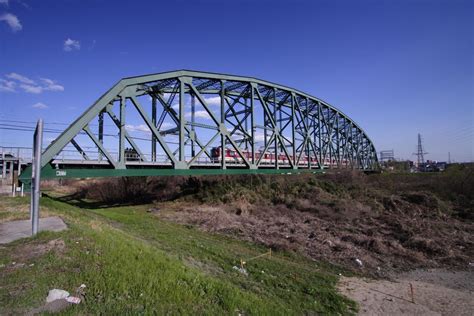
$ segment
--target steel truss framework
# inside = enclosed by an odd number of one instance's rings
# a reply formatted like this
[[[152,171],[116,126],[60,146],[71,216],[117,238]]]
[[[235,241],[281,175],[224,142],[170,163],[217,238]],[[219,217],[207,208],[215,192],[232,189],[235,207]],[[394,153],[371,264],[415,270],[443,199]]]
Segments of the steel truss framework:
[[[253,78],[203,72],[183,70],[122,79],[101,97],[66,129],[42,154],[43,177],[82,177],[91,176],[228,173],[301,172],[305,170],[321,170],[327,168],[353,168],[374,171],[378,166],[375,147],[364,131],[353,121],[340,111],[322,100],[288,87]],[[134,108],[150,132],[148,154],[140,147],[127,129],[126,108]],[[107,115],[117,128],[117,154],[115,158],[104,144],[104,119]],[[78,134],[87,135],[96,147],[97,157],[92,159],[75,138]],[[67,145],[72,146],[80,155],[81,161],[62,162],[58,157]],[[226,157],[227,150],[220,150],[219,157],[212,156],[212,149],[218,147],[232,150],[233,158]],[[89,124],[94,120],[98,121],[97,131],[93,131]],[[169,135],[174,136],[175,146],[170,146]],[[130,159],[126,153],[131,150],[135,155],[135,159]],[[197,119],[198,112],[206,121]]]

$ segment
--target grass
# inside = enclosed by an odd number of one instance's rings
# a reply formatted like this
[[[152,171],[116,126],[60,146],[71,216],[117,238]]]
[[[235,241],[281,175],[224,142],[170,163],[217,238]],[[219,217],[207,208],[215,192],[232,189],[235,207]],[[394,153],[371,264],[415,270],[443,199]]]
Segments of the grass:
[[[69,230],[58,233],[41,233],[36,237],[17,241],[0,248],[0,301],[0,314],[20,314],[43,304],[48,291],[53,288],[65,289],[72,293],[82,283],[87,284],[85,302],[65,310],[64,314],[260,314],[264,315],[315,314],[350,314],[356,312],[355,304],[337,293],[335,286],[337,281],[336,272],[332,267],[314,262],[294,254],[281,252],[249,262],[247,268],[250,275],[246,276],[231,268],[240,261],[266,252],[265,248],[249,243],[216,234],[205,233],[194,228],[165,222],[147,212],[148,205],[87,210],[48,198],[43,198],[41,204],[52,215],[60,215],[69,226]],[[30,258],[12,265],[25,246],[40,245],[59,237],[65,242],[65,249],[61,251],[51,251],[42,256]],[[11,211],[10,206],[14,205],[20,208],[28,203],[27,199],[0,198],[0,214]]]

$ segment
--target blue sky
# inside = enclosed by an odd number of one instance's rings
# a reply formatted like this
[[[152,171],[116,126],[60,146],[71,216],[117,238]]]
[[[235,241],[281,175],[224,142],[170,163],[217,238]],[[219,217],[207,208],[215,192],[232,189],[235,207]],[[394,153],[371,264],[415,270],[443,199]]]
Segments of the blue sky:
[[[473,63],[474,15],[474,1],[367,1],[238,1],[159,1],[25,0],[0,0],[0,123],[20,124],[13,121],[32,122],[41,117],[48,123],[70,123],[103,93],[122,77],[181,69],[191,69],[256,77],[299,89],[322,99],[342,110],[364,128],[375,144],[377,150],[394,149],[396,157],[414,159],[418,132],[422,134],[428,159],[446,160],[450,151],[452,159],[459,161],[474,161],[474,67]],[[31,146],[31,133],[0,129],[0,146]],[[47,127],[63,129],[64,125],[56,124]]]

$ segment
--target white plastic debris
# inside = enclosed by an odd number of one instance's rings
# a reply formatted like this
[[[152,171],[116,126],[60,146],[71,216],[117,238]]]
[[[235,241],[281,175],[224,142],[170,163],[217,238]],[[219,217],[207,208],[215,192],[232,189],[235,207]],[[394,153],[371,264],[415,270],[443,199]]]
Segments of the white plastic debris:
[[[241,268],[236,266],[233,266],[233,270],[234,269],[247,276],[248,276],[248,273],[246,269],[245,268]]]
[[[67,291],[59,289],[52,289],[54,290],[50,290],[46,299],[47,303],[60,299],[64,299],[68,297],[69,297],[70,294]]]
[[[69,295],[66,299],[67,302],[75,304],[79,304],[81,301],[82,300],[78,297],[70,296]]]
[[[355,260],[357,264],[361,267],[363,266],[363,264],[361,260],[357,258]]]

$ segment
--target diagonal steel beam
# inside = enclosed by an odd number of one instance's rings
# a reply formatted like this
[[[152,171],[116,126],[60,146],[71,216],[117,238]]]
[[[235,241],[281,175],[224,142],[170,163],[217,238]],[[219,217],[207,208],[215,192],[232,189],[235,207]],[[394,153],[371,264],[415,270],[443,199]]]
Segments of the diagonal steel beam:
[[[172,153],[165,141],[154,125],[153,125],[151,120],[146,113],[143,108],[140,104],[136,97],[132,96],[130,98],[135,107],[138,111],[140,115],[154,135],[161,146],[170,160],[171,160],[173,164],[177,164],[177,161],[175,157]]]
[[[126,168],[123,166],[119,167],[118,163],[113,158],[110,154],[105,148],[102,144],[95,136],[91,131],[89,127],[89,125],[85,125],[83,129],[86,133],[91,139],[99,149],[102,152],[109,162],[110,163],[112,164],[115,169],[124,168]]]
[[[90,160],[86,153],[85,152],[74,139],[75,138],[71,139],[71,143],[75,148],[83,157],[86,160]]]
[[[146,158],[134,141],[130,135],[125,129],[124,131],[124,135],[126,139],[130,144],[135,151],[139,154],[141,160],[146,161],[148,160]],[[118,127],[120,127],[120,122],[116,115],[114,113],[111,108],[111,106],[106,106],[106,111],[109,116],[116,125]]]

